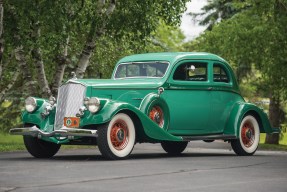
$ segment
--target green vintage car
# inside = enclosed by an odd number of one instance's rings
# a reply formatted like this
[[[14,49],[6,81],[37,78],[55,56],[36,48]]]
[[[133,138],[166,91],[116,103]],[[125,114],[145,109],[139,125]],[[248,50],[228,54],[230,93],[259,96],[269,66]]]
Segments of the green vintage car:
[[[14,128],[10,130],[10,134],[23,135],[25,145],[30,154],[38,158],[46,158],[51,157],[57,153],[61,145],[97,145],[102,155],[108,159],[122,159],[128,157],[136,143],[159,143],[166,152],[172,155],[177,155],[184,151],[189,141],[198,140],[210,141],[217,140],[223,140],[231,143],[232,148],[237,155],[253,155],[258,147],[260,132],[267,133],[278,132],[278,129],[271,127],[266,114],[259,108],[253,104],[245,102],[240,93],[233,71],[225,60],[214,54],[204,53],[187,52],[185,53],[155,53],[141,54],[124,57],[116,65],[111,79],[81,79],[73,78],[59,87],[57,100],[52,97],[48,100],[40,98],[30,97],[25,100],[25,109],[22,113],[24,128]]]

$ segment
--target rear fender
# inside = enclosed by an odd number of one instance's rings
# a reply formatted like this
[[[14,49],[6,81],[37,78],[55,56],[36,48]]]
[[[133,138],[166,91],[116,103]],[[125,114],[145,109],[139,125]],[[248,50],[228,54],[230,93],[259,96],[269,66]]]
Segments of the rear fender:
[[[234,135],[239,136],[240,125],[243,118],[248,114],[253,115],[257,120],[260,128],[260,132],[263,133],[270,133],[274,132],[275,129],[272,128],[269,121],[266,113],[255,105],[250,103],[238,102],[233,106],[233,107],[228,120],[225,127],[224,134],[230,135]]]

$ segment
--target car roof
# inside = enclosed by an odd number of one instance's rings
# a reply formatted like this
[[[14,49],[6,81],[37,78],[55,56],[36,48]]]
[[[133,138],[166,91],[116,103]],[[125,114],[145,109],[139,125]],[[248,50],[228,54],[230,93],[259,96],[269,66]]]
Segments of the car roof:
[[[121,59],[118,63],[122,63],[136,61],[167,61],[172,64],[175,64],[177,61],[185,59],[189,59],[206,60],[212,60],[221,61],[225,63],[227,63],[224,59],[214,54],[202,52],[162,52],[160,53],[151,53],[137,54],[129,56],[127,56]]]

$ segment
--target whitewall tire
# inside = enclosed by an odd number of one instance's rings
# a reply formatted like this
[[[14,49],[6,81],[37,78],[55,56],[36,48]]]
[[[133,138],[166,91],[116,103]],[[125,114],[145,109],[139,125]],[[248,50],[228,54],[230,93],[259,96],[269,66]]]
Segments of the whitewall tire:
[[[118,113],[118,114],[114,116],[110,122],[99,127],[98,130],[98,138],[97,140],[99,149],[101,153],[105,158],[113,160],[119,159],[123,159],[128,157],[132,151],[135,143],[136,136],[134,124],[131,118],[126,114],[122,113]]]
[[[244,156],[253,155],[256,151],[258,147],[260,138],[260,130],[258,122],[255,117],[251,115],[246,115],[242,120],[240,126],[238,139],[236,140],[231,141],[231,145],[235,153],[238,155]]]

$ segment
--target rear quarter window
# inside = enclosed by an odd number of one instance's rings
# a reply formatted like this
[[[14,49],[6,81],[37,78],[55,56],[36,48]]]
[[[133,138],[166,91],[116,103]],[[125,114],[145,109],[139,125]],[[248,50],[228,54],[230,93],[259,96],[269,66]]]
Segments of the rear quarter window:
[[[228,74],[227,69],[225,69],[222,65],[218,64],[214,64],[213,67],[213,81],[216,82],[228,83],[230,82],[230,78]]]

